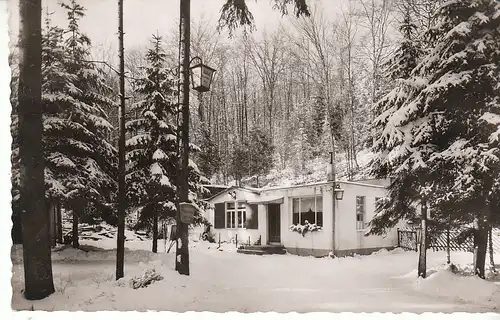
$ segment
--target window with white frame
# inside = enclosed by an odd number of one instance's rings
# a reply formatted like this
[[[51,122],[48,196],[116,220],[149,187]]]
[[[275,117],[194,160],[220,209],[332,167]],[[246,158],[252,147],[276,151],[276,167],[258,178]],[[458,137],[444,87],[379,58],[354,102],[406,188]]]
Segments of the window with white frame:
[[[313,196],[309,197],[294,198],[292,201],[292,220],[295,225],[299,224],[303,225],[307,222],[311,224],[315,224],[318,226],[323,226],[323,217],[322,196]]]
[[[356,230],[361,230],[365,229],[366,224],[365,221],[366,211],[365,200],[365,196],[356,196]]]
[[[226,228],[242,228],[245,226],[246,218],[246,204],[243,202],[226,202]]]

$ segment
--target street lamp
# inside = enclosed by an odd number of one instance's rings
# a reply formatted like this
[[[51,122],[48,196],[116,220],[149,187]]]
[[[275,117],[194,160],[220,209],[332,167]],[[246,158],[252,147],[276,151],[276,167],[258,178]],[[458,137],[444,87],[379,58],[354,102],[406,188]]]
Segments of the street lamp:
[[[190,68],[191,72],[191,77],[192,85],[193,89],[201,93],[206,92],[210,90],[211,83],[213,79],[213,75],[216,70],[204,64],[203,63],[201,57],[193,57],[190,64],[196,61],[196,64]]]
[[[190,79],[193,83],[193,89],[201,93],[209,90],[215,70],[204,65],[200,57],[195,57],[190,60],[190,0],[180,0],[180,15],[179,60],[179,72],[181,77],[179,85],[179,91],[178,100],[181,112],[179,130],[180,128],[180,157],[179,161],[180,173],[178,181],[178,197],[176,221],[176,249],[175,270],[184,275],[189,275],[189,245],[188,240],[189,226],[188,222],[193,214],[194,208],[189,204],[189,185],[188,181],[189,173],[189,125],[190,119],[189,103]],[[191,68],[190,65],[195,60],[198,62]]]

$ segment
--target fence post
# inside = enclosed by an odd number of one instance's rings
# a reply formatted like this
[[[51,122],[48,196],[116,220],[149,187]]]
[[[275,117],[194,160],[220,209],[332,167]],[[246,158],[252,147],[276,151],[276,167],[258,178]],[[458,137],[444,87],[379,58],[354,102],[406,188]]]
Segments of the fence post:
[[[220,249],[221,243],[220,236],[220,232],[218,235],[218,246]]]
[[[248,238],[248,245],[249,247],[251,243],[250,239],[250,235]]]
[[[237,249],[238,247],[238,234],[236,234],[235,239],[235,243]]]
[[[398,227],[397,232],[397,246],[400,247],[400,231]]]
[[[415,233],[415,251],[418,252],[418,234],[415,230],[414,235]]]
[[[259,235],[259,245],[262,246],[261,237],[261,235]]]

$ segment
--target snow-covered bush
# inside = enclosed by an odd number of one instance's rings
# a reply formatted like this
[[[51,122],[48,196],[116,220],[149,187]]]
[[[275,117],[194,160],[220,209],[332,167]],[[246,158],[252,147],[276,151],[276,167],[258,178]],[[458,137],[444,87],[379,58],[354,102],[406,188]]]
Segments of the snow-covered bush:
[[[304,225],[298,224],[294,224],[289,227],[290,230],[298,233],[302,235],[302,236],[306,236],[304,235],[309,232],[321,231],[322,229],[322,227],[318,226],[315,224],[311,224],[306,220]]]
[[[144,288],[148,286],[154,282],[163,280],[163,276],[156,272],[157,271],[153,268],[151,269],[147,269],[141,276],[137,276],[131,279],[130,281],[130,285],[133,289]]]

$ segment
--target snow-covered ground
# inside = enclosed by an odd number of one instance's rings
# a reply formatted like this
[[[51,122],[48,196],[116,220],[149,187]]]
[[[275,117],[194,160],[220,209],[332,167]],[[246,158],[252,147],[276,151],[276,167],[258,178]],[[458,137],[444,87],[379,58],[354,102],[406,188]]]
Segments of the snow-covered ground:
[[[304,312],[496,312],[500,305],[500,278],[484,280],[468,275],[472,258],[469,253],[452,253],[452,260],[462,272],[454,273],[444,266],[446,258],[444,252],[428,252],[428,271],[430,275],[426,280],[416,280],[417,253],[397,250],[391,252],[383,251],[367,256],[358,256],[334,259],[305,257],[289,255],[257,256],[238,254],[234,244],[224,244],[219,251],[216,244],[192,240],[190,254],[190,276],[181,276],[174,271],[174,252],[164,253],[163,241],[159,241],[159,254],[150,253],[151,241],[130,240],[126,242],[125,278],[118,281],[114,280],[116,250],[110,249],[115,246],[115,240],[106,238],[97,241],[81,240],[82,247],[89,252],[67,248],[53,252],[53,270],[56,293],[41,301],[26,301],[22,295],[23,281],[22,248],[17,246],[12,249],[13,269],[13,289],[12,308],[18,310],[62,310],[77,311],[119,310],[206,311],[221,312],[230,311],[249,312],[266,311],[287,312],[291,311]],[[153,283],[146,288],[134,289],[130,287],[130,279],[154,268],[164,279]],[[496,261],[500,261],[500,256],[496,256]]]

